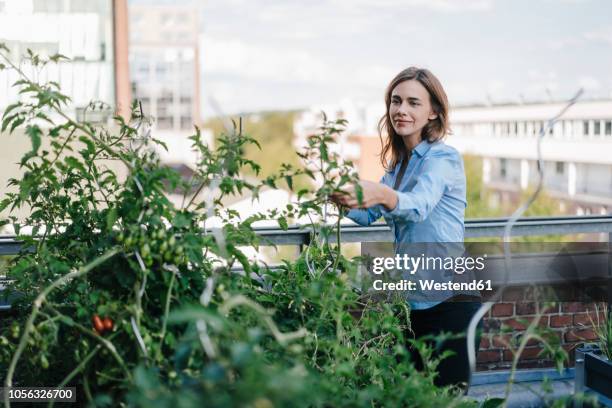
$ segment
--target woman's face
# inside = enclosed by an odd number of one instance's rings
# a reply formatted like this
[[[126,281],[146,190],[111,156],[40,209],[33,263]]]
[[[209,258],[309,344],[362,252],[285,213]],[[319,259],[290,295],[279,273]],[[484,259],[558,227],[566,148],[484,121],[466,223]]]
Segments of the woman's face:
[[[432,108],[428,91],[421,83],[416,80],[407,80],[397,84],[392,91],[389,109],[389,115],[395,132],[402,137],[417,137],[420,142],[422,130],[429,120],[435,119],[437,115]]]

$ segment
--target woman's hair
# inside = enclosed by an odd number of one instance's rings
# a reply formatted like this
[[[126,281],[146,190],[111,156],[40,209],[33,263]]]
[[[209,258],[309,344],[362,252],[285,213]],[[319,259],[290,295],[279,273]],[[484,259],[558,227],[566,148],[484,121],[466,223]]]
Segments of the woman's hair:
[[[391,119],[389,115],[389,111],[393,89],[401,82],[409,80],[415,80],[425,87],[430,97],[430,101],[433,110],[438,116],[434,119],[429,121],[422,130],[422,140],[426,140],[431,143],[444,138],[450,131],[448,114],[449,108],[447,96],[440,82],[429,70],[415,67],[410,67],[398,73],[389,84],[386,90],[385,95],[386,112],[380,120],[378,125],[379,135],[382,147],[381,156],[381,162],[386,171],[390,171],[403,159],[406,154],[406,149],[402,137],[397,134],[393,128]],[[384,141],[384,135],[388,136]]]

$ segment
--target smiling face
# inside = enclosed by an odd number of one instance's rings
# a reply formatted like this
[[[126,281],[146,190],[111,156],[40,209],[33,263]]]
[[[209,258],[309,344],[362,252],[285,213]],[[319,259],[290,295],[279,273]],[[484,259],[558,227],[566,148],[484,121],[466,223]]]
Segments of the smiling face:
[[[433,110],[429,94],[426,88],[417,80],[405,80],[396,85],[391,94],[391,99],[389,107],[389,117],[394,130],[400,136],[413,147],[421,141],[421,137],[422,131],[429,121],[437,118],[437,114]]]

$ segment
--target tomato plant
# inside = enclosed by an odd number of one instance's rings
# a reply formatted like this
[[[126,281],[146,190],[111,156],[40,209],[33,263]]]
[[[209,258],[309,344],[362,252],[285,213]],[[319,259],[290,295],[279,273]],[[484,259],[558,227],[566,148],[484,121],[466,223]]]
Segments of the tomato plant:
[[[9,182],[14,189],[0,202],[0,210],[28,209],[24,220],[11,213],[3,223],[11,225],[24,244],[21,253],[9,262],[8,276],[14,281],[8,289],[20,293],[10,323],[0,326],[0,366],[5,386],[78,386],[79,396],[96,406],[253,406],[421,406],[472,405],[453,390],[433,387],[434,371],[416,372],[404,347],[409,333],[409,312],[405,302],[363,304],[359,317],[350,312],[361,298],[350,283],[356,272],[356,261],[343,258],[338,247],[331,247],[328,237],[339,230],[327,225],[327,197],[357,179],[350,166],[331,154],[328,145],[344,122],[326,122],[302,155],[307,167],[301,170],[284,164],[277,174],[255,183],[242,177],[245,167],[257,172],[260,166],[242,156],[243,147],[256,142],[235,125],[219,136],[214,150],[203,142],[197,127],[191,139],[199,158],[192,180],[184,180],[173,170],[163,165],[152,146],[164,146],[153,138],[138,104],[134,104],[129,122],[118,116],[110,127],[75,121],[62,111],[68,99],[55,83],[36,83],[5,57],[3,67],[18,71],[21,98],[4,111],[1,131],[23,129],[33,147],[21,159],[22,176]],[[291,216],[320,215],[322,222],[313,220],[314,236],[308,250],[295,262],[285,261],[280,268],[269,269],[250,260],[239,247],[258,247],[260,242],[251,225],[261,219],[275,219],[285,229]],[[298,202],[281,209],[243,219],[223,206],[225,198],[248,191],[255,197],[264,187],[276,187],[281,183],[292,190],[292,179],[306,173],[319,187],[297,191]],[[30,55],[29,62],[37,70],[62,58],[58,55],[46,60]],[[182,206],[176,206],[168,197],[177,191],[183,193]],[[225,221],[221,228],[206,229],[215,215]],[[238,263],[245,274],[231,272]],[[91,104],[90,109],[100,109],[101,104]]]

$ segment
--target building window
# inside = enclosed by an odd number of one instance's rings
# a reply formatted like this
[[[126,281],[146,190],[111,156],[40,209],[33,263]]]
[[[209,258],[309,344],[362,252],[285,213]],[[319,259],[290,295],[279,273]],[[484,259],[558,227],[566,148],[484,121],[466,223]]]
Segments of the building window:
[[[503,179],[504,178],[507,176],[507,159],[503,158],[501,159],[500,160],[500,175]]]
[[[601,123],[599,120],[595,120],[594,123],[594,135],[597,136],[601,135]]]
[[[180,121],[181,125],[181,129],[191,129],[193,125],[193,121],[191,116],[181,116]]]
[[[172,129],[174,125],[174,121],[172,117],[168,116],[159,116],[157,120],[157,125],[158,129]]]
[[[33,13],[59,13],[64,11],[63,1],[59,0],[33,0]]]
[[[606,121],[605,124],[605,135],[608,136],[612,136],[612,121]]]
[[[583,120],[583,135],[585,135],[585,136],[589,135],[589,121],[585,120],[584,122]]]
[[[555,171],[557,175],[563,175],[564,173],[565,167],[565,163],[563,162],[556,162],[555,165]]]

